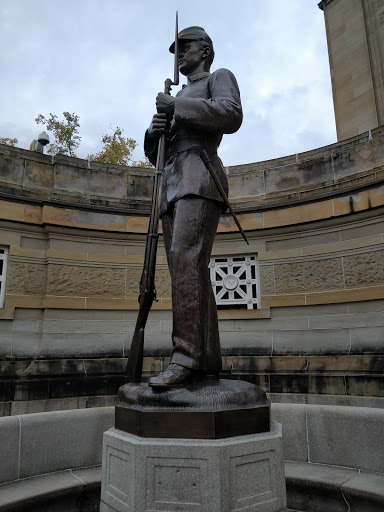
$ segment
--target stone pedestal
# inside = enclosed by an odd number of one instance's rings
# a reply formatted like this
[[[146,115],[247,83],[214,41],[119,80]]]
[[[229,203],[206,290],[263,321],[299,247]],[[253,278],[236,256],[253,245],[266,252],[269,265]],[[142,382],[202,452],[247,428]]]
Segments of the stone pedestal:
[[[103,455],[103,467],[100,512],[280,512],[286,510],[286,495],[283,462],[281,425],[273,421],[269,432],[231,437],[223,439],[176,439],[144,438],[113,428],[104,434]]]

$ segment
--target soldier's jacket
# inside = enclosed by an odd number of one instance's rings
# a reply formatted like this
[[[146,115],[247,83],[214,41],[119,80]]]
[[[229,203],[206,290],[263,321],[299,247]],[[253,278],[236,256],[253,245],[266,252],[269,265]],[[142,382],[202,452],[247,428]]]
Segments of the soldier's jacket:
[[[221,160],[217,155],[217,149],[224,134],[234,133],[240,128],[242,121],[242,112],[239,88],[233,74],[228,69],[220,69],[211,74],[206,72],[189,77],[189,84],[177,93],[175,100],[175,110],[167,140],[166,149],[166,163],[164,171],[162,194],[160,208],[160,214],[164,213],[170,204],[187,195],[194,195],[211,199],[222,202],[222,198],[200,155],[202,148],[206,149],[215,170],[224,189],[228,194],[228,184]],[[152,143],[150,129],[146,132],[144,146],[146,154],[151,162],[155,165],[156,161],[157,145]]]

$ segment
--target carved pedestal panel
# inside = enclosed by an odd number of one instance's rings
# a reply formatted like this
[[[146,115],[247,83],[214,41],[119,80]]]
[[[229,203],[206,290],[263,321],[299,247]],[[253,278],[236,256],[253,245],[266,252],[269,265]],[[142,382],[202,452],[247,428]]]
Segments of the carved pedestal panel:
[[[104,434],[103,457],[103,469],[100,512],[232,512],[236,511],[259,512],[278,512],[286,510],[286,495],[283,462],[281,425],[272,421],[271,431],[263,433],[239,436],[222,439],[174,439],[144,438],[113,428]]]

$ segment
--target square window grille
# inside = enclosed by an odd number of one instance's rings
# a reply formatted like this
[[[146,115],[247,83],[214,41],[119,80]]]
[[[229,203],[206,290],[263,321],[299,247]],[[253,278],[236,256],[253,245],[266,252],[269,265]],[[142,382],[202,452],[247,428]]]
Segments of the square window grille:
[[[256,309],[260,307],[259,294],[259,277],[257,256],[248,256],[244,257],[210,258],[210,277],[218,309],[229,309],[233,308],[246,309]]]
[[[4,306],[5,287],[6,271],[7,265],[8,249],[3,247],[0,247],[0,308],[3,308]]]

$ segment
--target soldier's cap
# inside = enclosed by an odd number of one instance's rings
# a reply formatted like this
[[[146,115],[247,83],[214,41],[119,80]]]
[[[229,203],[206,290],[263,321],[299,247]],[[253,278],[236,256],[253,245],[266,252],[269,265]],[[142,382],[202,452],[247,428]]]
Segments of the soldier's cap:
[[[178,33],[178,39],[180,40],[203,41],[207,42],[213,49],[212,39],[211,39],[202,27],[196,26],[191,26],[193,27],[188,27],[184,29]],[[170,53],[174,53],[175,47],[175,42],[173,42],[169,49]]]

